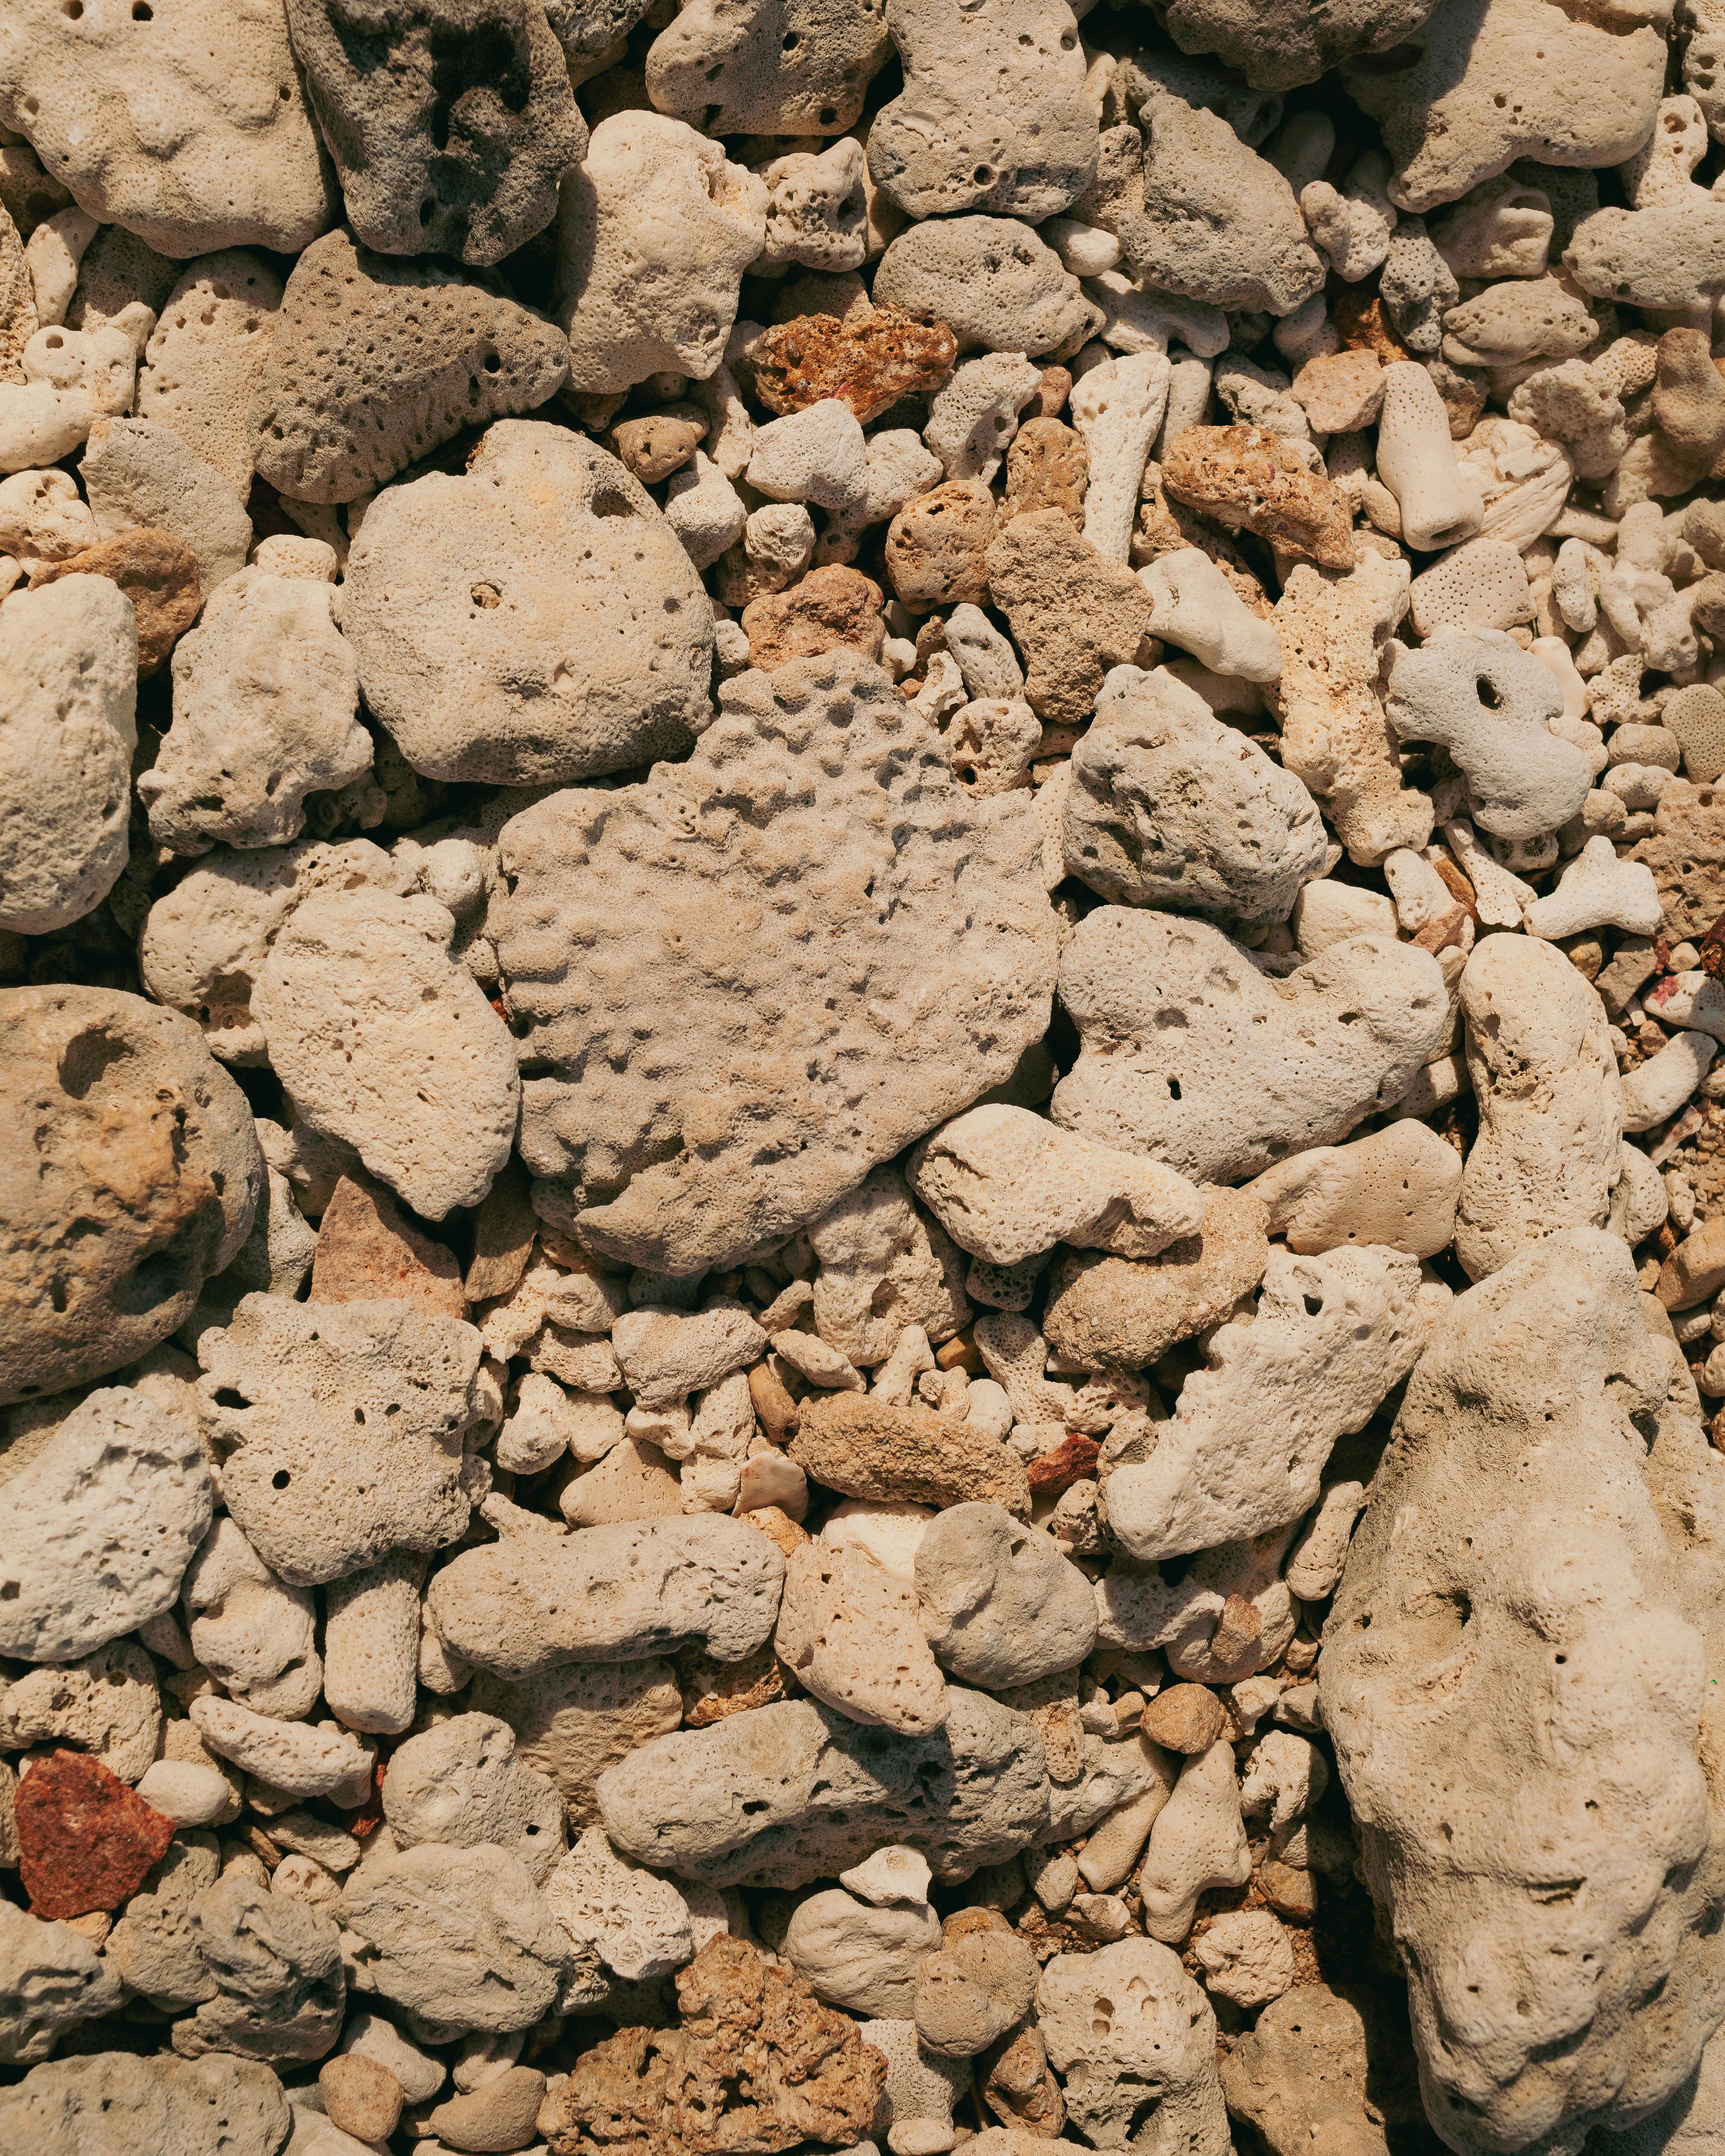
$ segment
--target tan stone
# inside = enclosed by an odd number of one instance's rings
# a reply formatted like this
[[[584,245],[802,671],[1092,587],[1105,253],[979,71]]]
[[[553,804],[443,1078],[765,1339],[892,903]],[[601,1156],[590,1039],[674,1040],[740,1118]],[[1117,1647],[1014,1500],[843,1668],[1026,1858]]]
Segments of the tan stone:
[[[1292,445],[1281,438],[1247,425],[1183,429],[1166,447],[1162,481],[1170,496],[1237,531],[1243,526],[1282,553],[1337,569],[1351,567],[1356,557],[1351,519],[1345,500],[1329,480],[1308,470]]]
[[[1055,1349],[1086,1368],[1146,1368],[1183,1338],[1222,1322],[1261,1281],[1268,1259],[1267,1216],[1261,1200],[1245,1189],[1209,1190],[1203,1231],[1173,1245],[1153,1261],[1131,1260],[1090,1251],[1062,1251],[1052,1268],[1044,1327]]]
[[[1060,509],[1076,525],[1081,524],[1088,480],[1088,451],[1082,435],[1050,413],[1030,419],[1020,427],[1008,451],[1004,498],[999,512],[1001,521],[1041,509]]]
[[[709,430],[706,417],[696,405],[685,404],[661,412],[618,423],[612,431],[609,442],[619,459],[644,485],[656,484],[686,464]]]
[[[1164,1748],[1185,1755],[1204,1751],[1221,1736],[1228,1717],[1220,1699],[1207,1686],[1194,1683],[1180,1683],[1169,1687],[1148,1703],[1142,1715],[1140,1727],[1144,1738]]]
[[[1150,641],[1155,603],[1129,569],[1098,554],[1061,509],[1049,508],[1014,517],[998,527],[985,561],[993,599],[1006,614],[1026,667],[1025,699],[1045,724],[1080,725],[1090,717],[1106,670],[1136,660]]]
[[[111,537],[65,559],[50,564],[32,574],[32,588],[75,574],[105,576],[116,583],[132,603],[137,627],[139,675],[144,678],[155,673],[197,618],[202,596],[197,558],[187,547],[165,531],[141,528]]]
[[[318,2086],[330,2123],[343,2133],[363,2140],[382,2141],[394,2132],[403,2107],[403,2095],[400,2082],[387,2067],[355,2051],[326,2061],[319,2071]]]
[[[670,2029],[631,2028],[586,2051],[544,2105],[542,2127],[553,2156],[766,2156],[806,2140],[850,2146],[869,2128],[885,2082],[886,2061],[863,2040],[850,2017],[819,2003],[809,1984],[786,1968],[766,1963],[752,1946],[721,1933],[675,1978],[681,2025]]]
[[[988,592],[985,558],[995,521],[995,501],[988,486],[978,480],[953,480],[913,499],[891,519],[885,544],[885,562],[896,597],[914,612],[947,604],[985,603]]]
[[[750,665],[770,673],[797,659],[813,657],[848,645],[869,660],[878,660],[886,634],[882,612],[884,597],[878,585],[855,568],[831,564],[812,570],[788,590],[753,599],[744,609],[740,622],[749,639]]]
[[[384,1299],[403,1301],[434,1314],[465,1319],[468,1305],[454,1253],[413,1226],[388,1191],[371,1178],[342,1176],[320,1223],[309,1300],[319,1303],[340,1303]]]
[[[805,1403],[789,1455],[814,1480],[848,1496],[949,1506],[973,1502],[996,1502],[1022,1516],[1028,1513],[1029,1499],[1024,1468],[1018,1455],[982,1431],[909,1402],[901,1405],[843,1392]]]

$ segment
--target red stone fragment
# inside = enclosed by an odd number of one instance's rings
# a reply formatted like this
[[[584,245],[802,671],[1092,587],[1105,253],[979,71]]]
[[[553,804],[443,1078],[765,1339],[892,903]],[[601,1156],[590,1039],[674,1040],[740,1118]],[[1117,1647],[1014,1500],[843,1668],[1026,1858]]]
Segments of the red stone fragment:
[[[1030,1461],[1026,1467],[1027,1479],[1033,1493],[1042,1496],[1059,1496],[1078,1481],[1093,1476],[1100,1450],[1099,1442],[1091,1437],[1070,1434],[1058,1448]]]
[[[19,1781],[15,1800],[20,1874],[33,1914],[54,1920],[117,1909],[134,1894],[172,1840],[175,1822],[144,1801],[94,1756],[61,1751],[31,1768]]]

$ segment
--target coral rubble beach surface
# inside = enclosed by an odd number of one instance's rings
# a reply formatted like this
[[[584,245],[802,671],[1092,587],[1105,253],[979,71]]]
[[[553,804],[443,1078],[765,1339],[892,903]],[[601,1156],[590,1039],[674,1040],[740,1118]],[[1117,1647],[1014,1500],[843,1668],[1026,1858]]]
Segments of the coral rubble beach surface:
[[[0,2149],[7,2156],[1725,2156],[1725,0],[0,0]]]

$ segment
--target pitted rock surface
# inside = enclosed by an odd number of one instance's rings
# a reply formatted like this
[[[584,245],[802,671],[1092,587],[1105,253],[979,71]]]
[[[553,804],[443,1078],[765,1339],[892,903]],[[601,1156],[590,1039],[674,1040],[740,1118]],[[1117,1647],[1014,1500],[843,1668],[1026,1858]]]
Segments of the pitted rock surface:
[[[571,1187],[594,1246],[675,1273],[695,1271],[809,1223],[872,1166],[1005,1076],[1045,1022],[1053,927],[1035,865],[1036,833],[1010,803],[973,802],[953,779],[936,735],[875,668],[842,653],[726,685],[721,713],[689,762],[618,793],[556,795],[505,827],[501,857],[514,888],[501,953],[509,1004],[526,1054],[555,1072],[525,1082],[522,1143],[530,1167]],[[919,999],[922,951],[938,932],[962,991],[931,1011]],[[649,947],[676,973],[661,975],[664,1018],[648,1032],[631,952]],[[570,932],[614,951],[603,974],[568,965]],[[800,1097],[783,1091],[783,1060],[793,1037],[813,1081]],[[593,1054],[622,1025],[643,1045],[619,1070]],[[600,1004],[594,988],[608,975],[616,984]]]
[[[556,330],[490,285],[434,263],[404,262],[357,244],[345,231],[336,231],[305,250],[289,278],[270,352],[251,402],[258,471],[284,495],[311,502],[341,503],[367,493],[472,424],[542,405],[564,378],[567,359]]]
[[[505,784],[560,783],[683,752],[709,720],[711,608],[691,565],[648,493],[617,459],[568,429],[536,421],[495,425],[460,477],[436,473],[387,491],[370,512],[349,559],[341,625],[358,660],[362,694],[413,768],[433,778]]]

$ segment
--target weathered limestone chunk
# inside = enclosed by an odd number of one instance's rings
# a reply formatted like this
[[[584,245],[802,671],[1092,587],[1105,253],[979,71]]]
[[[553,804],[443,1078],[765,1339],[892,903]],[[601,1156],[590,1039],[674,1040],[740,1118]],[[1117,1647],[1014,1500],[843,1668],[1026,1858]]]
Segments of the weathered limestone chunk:
[[[1360,1984],[1336,1989],[1322,1983],[1286,1989],[1235,2043],[1219,2070],[1230,2111],[1256,2128],[1273,2156],[1305,2156],[1317,2145],[1339,2156],[1391,2156],[1384,2126],[1425,2127],[1405,2021],[1388,1987]],[[1671,2156],[1684,2156],[1675,2143]]]
[[[78,2021],[108,2014],[118,2008],[121,1994],[117,1976],[81,1933],[67,1923],[44,1922],[9,1902],[0,1903],[0,2059],[9,2064],[27,2065],[47,2057],[63,2030]]]
[[[1406,1253],[1369,1246],[1307,1258],[1273,1250],[1253,1319],[1220,1326],[1209,1338],[1206,1367],[1185,1379],[1173,1418],[1158,1426],[1148,1459],[1117,1465],[1102,1480],[1111,1534],[1130,1555],[1142,1560],[1162,1559],[1262,1534],[1299,1519],[1317,1500],[1322,1471],[1337,1439],[1361,1429],[1413,1364],[1423,1344],[1427,1314],[1418,1301],[1419,1262]]]
[[[1344,64],[1341,80],[1363,109],[1378,121],[1396,170],[1387,186],[1390,200],[1402,209],[1420,213],[1458,198],[1522,157],[1543,166],[1607,166],[1625,161],[1644,146],[1653,126],[1666,74],[1665,37],[1639,10],[1570,16],[1550,0],[1443,0],[1418,34],[1382,53]]]
[[[282,280],[256,250],[234,249],[209,254],[188,264],[163,306],[138,377],[136,408],[141,417],[170,429],[244,496],[250,490],[257,442],[249,414],[252,394],[270,352],[283,294]]]
[[[700,2156],[726,2149],[749,2156],[809,2143],[853,2145],[872,2121],[886,2077],[885,2062],[849,2017],[819,2003],[803,1979],[765,1959],[753,1946],[721,1933],[675,1979],[680,2020],[669,2030],[629,2028],[587,2051],[548,2099],[541,2117],[553,2156],[589,2156],[616,2146],[676,2148]]]
[[[434,474],[384,492],[371,508],[347,562],[341,626],[357,657],[364,698],[415,770],[434,778],[501,784],[563,783],[663,757],[681,757],[707,719],[712,634],[711,606],[692,565],[646,491],[619,461],[583,436],[539,420],[494,424],[463,475]]]
[[[938,1878],[952,1882],[1017,1853],[1044,1832],[1049,1798],[1042,1744],[1032,1722],[982,1693],[952,1686],[945,1727],[919,1738],[863,1726],[833,1708],[797,1700],[733,1716],[707,1729],[681,1731],[642,1748],[600,1777],[598,1802],[613,1845],[650,1866],[721,1887],[737,1883],[792,1888],[835,1874],[891,1842],[921,1851]]]
[[[777,1620],[785,1563],[775,1544],[752,1526],[711,1513],[592,1527],[567,1537],[516,1536],[465,1552],[434,1576],[427,1600],[439,1633],[465,1661],[508,1679],[530,1678],[571,1661],[633,1661],[698,1639],[718,1661],[738,1661],[766,1642]]]
[[[292,2115],[277,2076],[262,2062],[219,2052],[188,2061],[165,2052],[150,2057],[124,2051],[106,2051],[48,2061],[0,2094],[0,2139],[19,2156],[132,2156],[143,2149],[173,2150],[177,2156],[275,2156],[290,2133]]]
[[[62,1744],[95,1756],[121,1782],[136,1785],[154,1759],[162,1721],[153,1663],[141,1648],[131,1641],[118,1640],[63,1667],[38,1666],[0,1692],[0,1745],[10,1751],[42,1743]]]
[[[163,254],[179,259],[249,244],[291,254],[306,247],[331,221],[334,197],[294,62],[284,10],[215,0],[141,16],[130,8],[70,15],[59,0],[18,0],[0,46],[0,121],[32,143],[45,166],[92,218],[123,225]]]
[[[599,1774],[639,1746],[679,1727],[683,1717],[682,1701],[672,1666],[665,1660],[649,1658],[618,1663],[564,1662],[516,1683],[482,1671],[473,1680],[470,1698],[475,1712],[498,1717],[508,1723],[516,1737],[517,1757],[554,1781],[563,1799],[571,1825],[579,1830],[598,1817],[593,1789]]]
[[[924,1638],[914,1589],[861,1545],[809,1542],[791,1553],[774,1643],[775,1654],[810,1695],[857,1722],[919,1737],[943,1725],[947,1713],[947,1685]]]
[[[1666,2100],[1693,2071],[1720,2010],[1722,1975],[1708,1914],[1725,1891],[1707,1693],[1720,1650],[1725,1473],[1695,1416],[1693,1393],[1643,1318],[1632,1259],[1619,1238],[1584,1227],[1548,1235],[1452,1303],[1416,1369],[1326,1627],[1320,1697],[1361,1841],[1364,1876],[1402,1952],[1426,2107],[1450,2146],[1473,2156],[1512,2146],[1578,2149],[1590,2128],[1626,2124]]]
[[[1464,1166],[1456,1223],[1456,1256],[1473,1280],[1494,1270],[1531,1243],[1559,1229],[1604,1226],[1622,1168],[1623,1106],[1615,1056],[1599,994],[1555,947],[1532,937],[1496,935],[1477,946],[1462,975],[1460,993],[1471,1083],[1479,1110],[1479,1128]]]
[[[343,1926],[362,1943],[358,1960],[377,1991],[431,2022],[501,2034],[527,2027],[552,2009],[565,1981],[580,1968],[580,1956],[520,1862],[501,1848],[484,1844],[465,1849],[431,1842],[362,1865],[346,1883],[340,1912]]]
[[[814,1480],[850,1497],[944,1506],[975,1501],[998,1503],[1020,1515],[1029,1511],[1029,1488],[1021,1460],[984,1427],[937,1414],[912,1401],[902,1404],[848,1391],[821,1394],[803,1403],[789,1455]]]
[[[79,469],[100,535],[105,541],[134,531],[163,531],[187,548],[197,559],[198,586],[207,594],[245,565],[254,532],[243,500],[229,480],[167,424],[145,418],[100,418],[92,427]]]
[[[1050,2061],[1060,2075],[1070,2120],[1098,2148],[1131,2147],[1153,2156],[1227,2156],[1232,2145],[1216,2067],[1215,2015],[1172,1949],[1151,1939],[1130,1938],[1089,1954],[1060,1953],[1047,1963],[1038,1985],[1037,2017]]]
[[[532,1170],[572,1187],[583,1234],[597,1250],[676,1274],[701,1270],[813,1221],[872,1167],[1004,1078],[1046,1024],[1054,928],[1040,870],[1040,834],[1010,797],[976,801],[957,783],[935,731],[875,667],[843,650],[725,684],[721,714],[685,764],[660,766],[638,787],[552,796],[505,825],[499,856],[513,887],[499,956],[521,1052],[547,1071],[524,1084],[521,1152]],[[943,956],[937,993],[926,962],[937,943]]]
[[[411,0],[379,17],[350,10],[342,0],[290,0],[287,13],[295,56],[305,71],[307,95],[336,165],[348,219],[362,244],[392,254],[444,254],[485,265],[508,254],[549,223],[556,210],[558,177],[586,149],[586,127],[574,104],[565,56],[536,0],[488,0],[484,7],[440,0]]]
[[[671,1884],[616,1856],[600,1828],[591,1826],[544,1883],[545,1897],[563,1929],[578,1945],[591,1948],[605,1966],[629,1982],[665,1974],[691,1959],[696,1950],[689,1906]]]
[[[1411,38],[1430,14],[1435,0],[1333,0],[1317,8],[1307,0],[1170,0],[1166,26],[1183,52],[1214,55],[1228,67],[1240,70],[1254,90],[1281,91],[1311,82],[1357,53],[1376,54]]]
[[[892,1353],[907,1325],[921,1327],[932,1343],[942,1342],[960,1329],[971,1314],[963,1286],[965,1260],[942,1227],[914,1204],[900,1170],[891,1166],[875,1168],[805,1231],[819,1268],[814,1283],[814,1330],[860,1369],[879,1365]]]
[[[905,89],[875,117],[867,138],[870,177],[886,198],[911,218],[979,209],[1036,223],[1066,208],[1090,182],[1096,168],[1098,123],[1086,88],[1086,61],[1072,11],[1062,0],[989,0],[966,8],[957,0],[888,0],[886,19],[905,69]]]
[[[264,1166],[249,1105],[231,1078],[210,1060],[191,1020],[117,990],[63,984],[0,991],[0,1087],[10,1110],[0,1172],[0,1401],[53,1393],[131,1362],[189,1317],[203,1282],[232,1261],[248,1236],[264,1183]]]
[[[295,1585],[316,1584],[364,1569],[398,1548],[429,1552],[457,1537],[467,1525],[470,1502],[461,1480],[462,1436],[478,1415],[475,1383],[481,1353],[477,1331],[459,1320],[429,1316],[401,1303],[300,1304],[280,1296],[248,1295],[226,1328],[207,1330],[199,1338],[203,1414],[225,1448],[223,1496],[249,1541],[278,1577]]]
[[[1340,1138],[1363,1117],[1397,1101],[1440,1042],[1450,1014],[1440,967],[1426,952],[1373,933],[1343,939],[1278,983],[1265,979],[1220,931],[1178,916],[1105,907],[1090,915],[1067,942],[1059,991],[1084,1043],[1077,1064],[1054,1090],[1050,1113],[1065,1126],[1122,1151],[1150,1152],[1197,1182],[1231,1179],[1258,1172],[1284,1154]]]
[[[340,229],[305,250],[289,278],[269,356],[251,402],[259,472],[285,495],[309,502],[347,502],[378,485],[466,426],[543,403],[563,380],[567,362],[557,330],[500,293],[434,262],[403,262],[357,245]]]
[[[557,321],[567,335],[571,386],[583,393],[619,392],[663,370],[705,380],[718,369],[736,315],[741,276],[762,248],[767,222],[768,189],[760,176],[727,161],[721,144],[675,118],[627,110],[606,117],[594,130],[584,158],[563,180],[557,227]]]
[[[454,917],[429,893],[403,898],[374,887],[323,889],[304,900],[277,935],[252,992],[275,1068],[312,1130],[354,1147],[367,1166],[428,1219],[442,1219],[453,1208],[478,1204],[509,1158],[521,1100],[516,1052],[507,1030],[477,981],[449,955]]]
[[[295,1719],[311,1712],[322,1686],[323,1665],[316,1646],[316,1603],[310,1591],[279,1580],[249,1544],[232,1516],[218,1517],[187,1571],[182,1589],[192,1650],[199,1665],[221,1684],[230,1697],[263,1715]]]
[[[1218,720],[1199,694],[1165,670],[1112,669],[1098,696],[1095,721],[1074,749],[1064,824],[1065,867],[1106,898],[1123,905],[1161,907],[1252,925],[1286,919],[1302,884],[1324,872],[1326,840],[1322,816],[1301,780],[1270,759],[1244,732]]]
[[[305,1901],[270,1891],[237,1871],[224,1876],[198,1898],[192,1909],[201,1954],[215,1980],[216,1992],[172,2032],[176,2052],[192,2059],[213,2051],[285,2063],[319,2058],[333,2047],[341,2028],[345,1995],[341,1939],[335,1921]]]
[[[661,33],[646,55],[646,85],[654,105],[716,136],[751,131],[798,136],[842,133],[855,126],[868,84],[891,54],[881,0],[833,10],[819,0],[748,0],[735,8],[722,0],[693,0]]]
[[[131,765],[136,742],[137,638],[132,606],[108,578],[84,575],[51,583],[44,590],[14,592],[0,604],[0,928],[20,935],[45,935],[84,917],[101,903],[126,865]]]
[[[993,601],[1006,615],[1025,664],[1024,698],[1045,725],[1082,725],[1090,716],[1108,670],[1133,664],[1153,633],[1154,601],[1123,564],[1107,560],[1087,542],[1073,521],[1059,507],[1029,511],[998,525],[984,558]]]
[[[397,1842],[406,1847],[425,1842],[464,1847],[488,1843],[508,1851],[542,1887],[565,1851],[562,1798],[547,1777],[517,1757],[514,1735],[506,1724],[488,1714],[467,1712],[408,1738],[391,1756],[381,1790],[384,1816]]]
[[[1033,358],[1076,342],[1100,323],[1101,311],[1034,231],[1014,218],[968,215],[915,223],[891,242],[876,271],[873,299],[926,322],[943,322],[955,333],[960,351],[1022,352]]]
[[[6,1503],[0,1530],[0,1651],[35,1662],[66,1663],[130,1631],[172,1606],[187,1564],[209,1526],[213,1493],[208,1466],[195,1431],[136,1390],[117,1387],[93,1391],[69,1413],[44,1447],[5,1481]]]
[[[320,580],[243,572],[243,588],[225,585],[210,596],[201,624],[180,639],[172,655],[173,720],[152,767],[139,775],[138,791],[157,842],[184,854],[202,853],[218,840],[245,848],[274,845],[297,838],[305,825],[308,793],[343,788],[370,774],[372,739],[358,721],[358,674],[354,655],[331,620],[333,587]]]
[[[1269,1209],[1271,1229],[1283,1237],[1289,1250],[1303,1255],[1317,1254],[1342,1245],[1384,1245],[1423,1259],[1437,1255],[1452,1240],[1463,1171],[1462,1156],[1426,1124],[1405,1116],[1346,1147],[1316,1147],[1290,1157],[1255,1179],[1250,1188]]]
[[[1060,1252],[1051,1269],[1044,1327],[1051,1346],[1084,1368],[1139,1369],[1153,1364],[1179,1341],[1224,1321],[1264,1277],[1268,1255],[1265,1204],[1255,1190],[1208,1189],[1202,1230],[1173,1243],[1153,1263],[1137,1262],[1096,1252]]]
[[[1094,1644],[1096,1618],[1091,1584],[1043,1530],[1024,1524],[998,1504],[969,1502],[947,1507],[932,1521],[918,1545],[914,1567],[922,1626],[940,1665],[958,1681],[999,1690],[1030,1684],[1079,1666]]]
[[[1061,1243],[1077,1249],[1101,1249],[1130,1258],[1148,1258],[1199,1229],[1204,1219],[1204,1199],[1199,1190],[1168,1168],[1089,1142],[1025,1109],[993,1102],[969,1111],[923,1141],[911,1153],[907,1170],[912,1186],[963,1249],[993,1265],[1013,1265]]]

